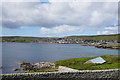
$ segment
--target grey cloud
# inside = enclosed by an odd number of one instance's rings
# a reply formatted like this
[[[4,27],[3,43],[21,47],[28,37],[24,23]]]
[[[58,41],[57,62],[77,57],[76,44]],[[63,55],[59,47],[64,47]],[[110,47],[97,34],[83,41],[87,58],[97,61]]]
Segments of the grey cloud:
[[[63,2],[65,3],[59,2],[61,3],[52,3],[46,4],[34,3],[17,3],[13,2],[15,3],[4,3],[3,8],[3,27],[12,28],[19,28],[23,26],[37,26],[51,28],[56,26],[63,25],[79,26],[79,27],[87,29],[98,29],[102,26],[105,25],[109,25],[110,21],[114,19],[115,20],[116,20],[117,10],[117,3],[91,3],[93,2],[85,3],[74,3],[74,4]],[[82,26],[84,26],[84,27],[80,27]]]

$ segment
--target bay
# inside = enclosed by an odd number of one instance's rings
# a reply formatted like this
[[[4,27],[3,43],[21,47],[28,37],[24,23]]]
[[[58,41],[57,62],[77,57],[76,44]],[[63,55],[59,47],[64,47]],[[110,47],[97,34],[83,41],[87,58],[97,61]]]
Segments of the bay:
[[[14,68],[19,68],[19,64],[18,63],[22,61],[29,62],[55,62],[55,61],[67,59],[72,58],[89,57],[105,55],[118,55],[118,50],[104,49],[96,48],[92,46],[82,46],[79,44],[50,44],[34,43],[2,43],[2,68],[3,66],[2,71],[2,73],[6,74],[7,73],[18,73],[13,71],[11,70]],[[17,72],[19,73],[21,72]]]

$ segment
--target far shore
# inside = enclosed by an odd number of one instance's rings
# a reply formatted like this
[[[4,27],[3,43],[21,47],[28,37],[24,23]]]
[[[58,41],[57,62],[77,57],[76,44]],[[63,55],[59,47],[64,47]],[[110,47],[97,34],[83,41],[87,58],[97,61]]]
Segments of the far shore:
[[[120,48],[115,46],[114,48],[113,46],[115,45],[111,46],[111,47],[102,45],[101,47],[101,45],[97,45],[97,47],[94,43],[94,45],[88,44],[80,44],[80,46],[93,46],[97,48],[107,49],[120,50]],[[75,43],[55,43],[43,42],[0,42],[3,43],[34,43],[47,44],[77,44]],[[120,44],[117,45],[120,46]]]

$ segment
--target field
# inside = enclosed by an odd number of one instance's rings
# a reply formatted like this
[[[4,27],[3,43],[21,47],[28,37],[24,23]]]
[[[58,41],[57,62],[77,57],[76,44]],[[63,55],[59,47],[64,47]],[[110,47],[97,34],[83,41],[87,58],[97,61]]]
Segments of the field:
[[[68,39],[72,39],[73,41],[81,39],[84,41],[86,41],[97,42],[102,40],[103,41],[115,41],[115,40],[119,41],[118,38],[119,40],[119,36],[120,34],[114,34],[112,35],[101,35],[87,36],[73,36],[59,37],[31,37],[17,36],[4,36],[0,37],[0,42],[2,39],[2,42],[23,42],[28,43],[43,42],[53,42],[51,41],[55,42],[53,41],[65,40],[67,38]]]
[[[70,36],[67,38],[82,38],[84,40],[92,40],[97,41],[104,40],[109,41],[118,40],[119,38],[119,36],[120,34],[114,34],[112,35],[101,35],[89,36]]]
[[[118,61],[120,61],[120,57],[119,57],[112,55],[103,55],[105,56],[101,56],[105,61],[106,59],[106,63],[100,64],[84,64],[85,62],[91,59],[95,58],[96,57],[91,57],[79,58],[75,58],[63,60],[58,60],[60,61],[55,62],[57,66],[64,66],[75,69],[80,70],[97,70],[112,69],[116,69],[120,68],[119,64],[120,66],[120,62]]]

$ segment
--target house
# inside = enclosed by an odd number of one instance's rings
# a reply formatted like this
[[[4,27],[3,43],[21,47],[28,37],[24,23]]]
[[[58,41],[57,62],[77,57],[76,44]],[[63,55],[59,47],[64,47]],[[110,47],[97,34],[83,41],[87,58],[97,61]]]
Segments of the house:
[[[84,63],[100,63],[101,64],[106,62],[103,58],[99,57],[89,60],[86,62]]]

